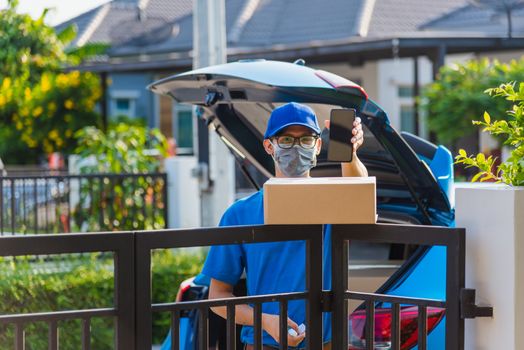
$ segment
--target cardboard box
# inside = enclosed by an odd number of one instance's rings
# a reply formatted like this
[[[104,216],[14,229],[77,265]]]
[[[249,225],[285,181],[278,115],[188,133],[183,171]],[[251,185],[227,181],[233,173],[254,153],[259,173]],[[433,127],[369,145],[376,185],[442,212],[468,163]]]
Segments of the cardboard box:
[[[324,177],[322,178],[273,178],[264,183],[264,218],[265,224],[335,224],[376,223],[376,182],[375,177]]]

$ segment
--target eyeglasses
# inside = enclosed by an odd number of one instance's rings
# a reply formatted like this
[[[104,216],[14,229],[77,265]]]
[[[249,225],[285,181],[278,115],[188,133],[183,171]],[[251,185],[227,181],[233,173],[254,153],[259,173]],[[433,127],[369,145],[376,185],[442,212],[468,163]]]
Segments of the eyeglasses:
[[[319,137],[315,135],[308,135],[297,137],[286,135],[278,136],[274,137],[275,138],[279,147],[283,149],[288,149],[292,148],[295,144],[299,144],[302,148],[309,149],[315,147],[316,141]]]

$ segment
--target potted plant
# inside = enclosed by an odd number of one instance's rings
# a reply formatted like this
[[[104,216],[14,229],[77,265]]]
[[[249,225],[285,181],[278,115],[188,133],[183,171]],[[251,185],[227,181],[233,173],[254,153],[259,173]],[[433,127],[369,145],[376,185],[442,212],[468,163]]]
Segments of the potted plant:
[[[457,163],[478,169],[478,173],[473,177],[472,182],[482,182],[482,184],[457,185],[456,190],[456,226],[466,227],[466,286],[477,289],[477,297],[480,303],[491,304],[494,309],[493,318],[481,318],[466,323],[466,349],[524,349],[524,340],[517,331],[524,329],[524,301],[521,296],[524,295],[524,83],[507,83],[485,91],[494,98],[504,98],[513,104],[508,112],[509,120],[493,120],[488,113],[484,113],[484,120],[472,122],[483,127],[483,131],[502,137],[504,145],[510,149],[510,156],[498,166],[492,156],[487,157],[482,153],[468,156],[463,149],[456,158]]]

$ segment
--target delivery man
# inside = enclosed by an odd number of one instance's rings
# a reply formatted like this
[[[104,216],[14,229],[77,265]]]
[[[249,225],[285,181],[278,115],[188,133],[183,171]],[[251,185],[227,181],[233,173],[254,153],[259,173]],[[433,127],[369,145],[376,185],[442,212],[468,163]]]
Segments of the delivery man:
[[[202,273],[210,278],[209,299],[234,297],[232,289],[246,270],[247,295],[256,295],[305,291],[305,241],[287,242],[229,245],[211,247],[203,268]],[[265,150],[275,160],[275,177],[309,177],[310,169],[316,165],[316,157],[320,152],[322,144],[320,137],[321,131],[314,111],[308,106],[292,102],[276,108],[270,115],[263,143]],[[218,226],[255,225],[264,223],[263,202],[263,189],[256,193],[233,204],[224,213]],[[279,339],[279,303],[264,303],[262,307],[263,349],[278,349]],[[291,349],[304,347],[303,341],[307,332],[299,331],[299,325],[305,323],[305,301],[295,300],[288,303],[288,326],[296,332],[289,332],[288,344]],[[342,163],[342,176],[367,176],[367,170],[357,157],[356,151],[363,142],[363,133],[360,118],[355,119],[352,139],[347,141],[353,143],[353,161],[349,163]],[[243,325],[241,338],[246,350],[253,349],[254,337],[254,325],[253,309],[248,305],[237,305],[236,310],[236,323]],[[324,230],[325,243],[324,252],[324,289],[331,289],[330,260],[331,241],[330,236],[330,225],[325,225]],[[324,313],[324,349],[330,349],[331,329],[329,314]],[[214,307],[213,311],[225,319],[227,311],[225,307]]]

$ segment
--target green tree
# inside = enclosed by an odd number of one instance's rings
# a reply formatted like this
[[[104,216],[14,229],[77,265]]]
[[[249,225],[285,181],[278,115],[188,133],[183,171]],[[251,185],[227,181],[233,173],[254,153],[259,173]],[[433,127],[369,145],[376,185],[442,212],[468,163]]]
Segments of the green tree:
[[[92,45],[67,51],[66,47],[76,35],[76,29],[71,26],[57,34],[52,27],[47,26],[44,22],[47,10],[36,20],[27,15],[17,13],[18,0],[9,0],[7,9],[0,11],[0,156],[8,163],[35,163],[39,156],[57,151],[71,152],[77,144],[73,134],[86,125],[100,125],[100,116],[95,110],[95,105],[101,94],[98,76],[91,73],[81,73],[77,71],[65,72],[61,71],[64,66],[77,64],[88,55],[102,52],[106,47],[102,45]]]
[[[435,132],[439,141],[454,148],[457,140],[462,137],[476,133],[477,129],[471,124],[471,120],[482,114],[485,110],[490,114],[504,116],[509,106],[508,102],[502,99],[494,99],[482,92],[491,87],[496,86],[508,81],[524,81],[524,59],[511,61],[510,63],[501,63],[485,59],[481,60],[472,60],[465,63],[442,67],[436,80],[423,91],[424,106],[428,114],[428,124],[430,131]]]

